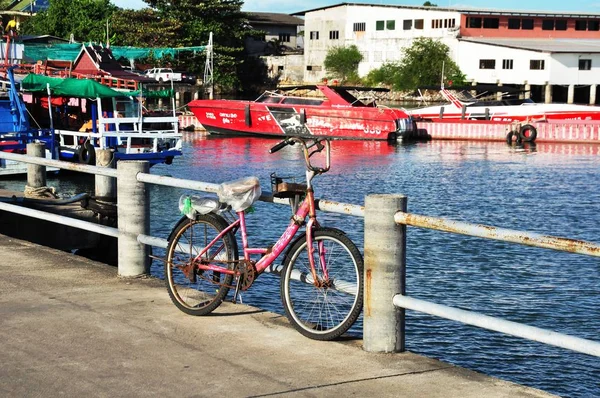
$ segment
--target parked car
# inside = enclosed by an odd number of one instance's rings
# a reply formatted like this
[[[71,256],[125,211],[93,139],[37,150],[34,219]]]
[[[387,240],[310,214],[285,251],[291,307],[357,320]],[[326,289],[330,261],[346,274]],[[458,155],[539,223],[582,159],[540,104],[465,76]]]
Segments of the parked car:
[[[196,83],[197,78],[196,75],[183,71],[179,71],[181,72],[174,72],[176,73],[180,73],[181,75],[181,82],[184,83],[195,85]]]
[[[173,72],[172,68],[153,68],[145,71],[145,76],[156,80],[159,82],[173,81],[175,82],[182,81],[182,74],[177,72]]]

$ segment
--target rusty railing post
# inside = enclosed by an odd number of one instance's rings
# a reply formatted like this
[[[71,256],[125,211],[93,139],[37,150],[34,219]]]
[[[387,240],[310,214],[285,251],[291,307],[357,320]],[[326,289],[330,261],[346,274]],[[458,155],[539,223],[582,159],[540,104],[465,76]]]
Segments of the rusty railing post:
[[[399,211],[407,212],[407,197],[402,195],[381,195],[367,195],[365,202],[365,237],[364,241],[365,265],[363,347],[365,351],[376,352],[401,352],[405,350],[405,310],[393,306],[393,297],[397,294],[405,295],[406,257],[406,226],[397,224],[394,220],[395,213]]]

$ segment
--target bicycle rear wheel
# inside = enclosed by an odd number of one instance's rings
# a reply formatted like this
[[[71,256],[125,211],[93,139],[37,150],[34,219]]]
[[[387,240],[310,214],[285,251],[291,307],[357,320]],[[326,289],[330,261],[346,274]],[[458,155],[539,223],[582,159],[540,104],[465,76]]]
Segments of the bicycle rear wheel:
[[[314,230],[313,243],[315,249],[314,256],[316,271],[321,286],[315,286],[311,272],[306,240],[300,238],[290,250],[284,262],[281,281],[281,295],[286,314],[291,323],[299,332],[307,337],[318,340],[332,340],[344,334],[354,323],[362,310],[363,296],[363,258],[355,244],[340,231],[329,229]],[[326,277],[320,265],[320,255],[324,260],[328,277]]]
[[[165,264],[165,280],[171,300],[182,311],[191,315],[205,315],[213,311],[220,305],[227,295],[233,279],[233,275],[211,270],[199,270],[198,266],[201,260],[205,260],[229,270],[234,270],[234,263],[238,258],[237,243],[232,233],[227,234],[213,244],[200,259],[193,261],[199,253],[229,225],[221,216],[211,213],[204,215],[198,215],[195,220],[190,220],[184,217],[175,227],[172,233],[167,250],[167,260]]]

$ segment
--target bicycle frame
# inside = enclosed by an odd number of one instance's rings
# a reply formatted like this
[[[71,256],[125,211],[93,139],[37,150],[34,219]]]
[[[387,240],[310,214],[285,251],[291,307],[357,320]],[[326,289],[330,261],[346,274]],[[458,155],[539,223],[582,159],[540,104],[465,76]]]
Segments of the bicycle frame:
[[[237,229],[241,230],[244,257],[244,261],[251,262],[251,255],[263,255],[254,265],[258,274],[263,273],[288,246],[308,216],[309,218],[306,224],[306,237],[309,253],[309,260],[314,284],[318,283],[318,278],[315,270],[312,232],[314,228],[319,226],[316,216],[316,212],[313,189],[308,187],[305,198],[293,216],[289,225],[271,249],[263,248],[253,248],[249,247],[245,216],[243,211],[236,213],[238,218],[220,233],[204,248],[200,252],[194,259],[194,263],[197,263],[198,269],[214,271],[234,275],[238,275],[240,271],[225,269],[222,267],[212,264],[202,264],[200,260],[203,255],[218,241],[230,232]],[[322,245],[319,245],[319,251],[320,265],[324,275],[327,279],[327,272]],[[223,248],[219,248],[217,252]]]

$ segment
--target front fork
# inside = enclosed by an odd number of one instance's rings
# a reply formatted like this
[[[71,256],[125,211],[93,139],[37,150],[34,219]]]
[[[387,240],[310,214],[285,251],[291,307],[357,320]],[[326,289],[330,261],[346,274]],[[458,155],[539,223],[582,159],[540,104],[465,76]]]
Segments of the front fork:
[[[315,245],[313,233],[318,224],[315,217],[310,217],[306,229],[306,238],[310,268],[313,279],[313,284],[317,287],[326,287],[329,283],[329,278],[325,255],[326,253],[324,242],[320,241]],[[320,279],[317,273],[317,269],[320,269],[322,277]],[[318,258],[318,265],[315,261],[315,257]],[[316,257],[315,254],[315,249],[317,249]]]

